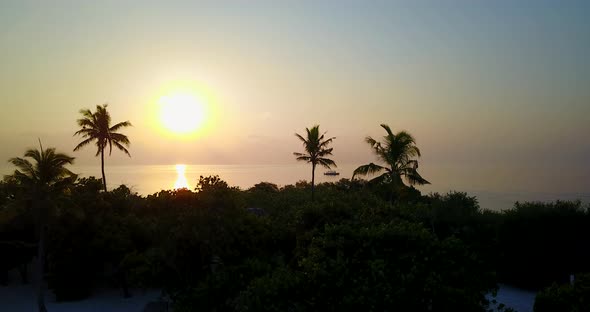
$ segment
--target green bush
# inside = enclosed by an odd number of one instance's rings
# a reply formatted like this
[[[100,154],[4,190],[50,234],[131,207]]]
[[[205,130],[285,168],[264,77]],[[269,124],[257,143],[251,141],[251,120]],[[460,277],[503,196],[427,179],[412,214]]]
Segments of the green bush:
[[[392,222],[370,226],[355,226],[341,225],[327,226],[324,234],[314,238],[309,250],[309,255],[300,261],[306,277],[312,283],[305,288],[310,290],[310,297],[306,299],[313,304],[313,310],[336,310],[347,309],[369,311],[399,310],[425,311],[429,310],[442,311],[458,310],[469,311],[482,311],[487,304],[484,294],[495,288],[495,280],[493,272],[482,271],[479,259],[459,240],[451,238],[440,241],[419,224],[404,222]]]
[[[94,231],[92,226],[85,220],[81,220],[74,216],[65,213],[50,229],[48,233],[49,240],[48,249],[48,286],[52,290],[56,297],[57,301],[63,301],[80,300],[88,297],[91,293],[95,282],[96,274],[100,272],[101,268],[97,266],[97,262],[92,245]]]
[[[555,284],[540,291],[535,298],[534,309],[535,312],[585,312],[590,311],[590,274],[581,274],[577,276],[573,285],[569,284]]]
[[[80,179],[55,210],[48,223],[48,282],[60,300],[80,299],[88,295],[96,285],[163,288],[173,298],[176,311],[326,311],[347,310],[379,311],[390,310],[427,311],[484,311],[488,306],[485,294],[496,289],[497,275],[504,282],[521,286],[542,287],[564,280],[571,272],[590,272],[590,253],[587,247],[590,234],[590,215],[579,202],[519,203],[511,210],[503,212],[480,211],[476,198],[460,192],[422,196],[414,189],[399,190],[391,203],[391,189],[381,183],[343,179],[337,182],[317,184],[315,201],[311,202],[309,184],[305,181],[279,188],[271,183],[263,182],[246,191],[231,187],[217,176],[200,178],[196,189],[167,190],[142,198],[123,185],[109,192],[103,192],[101,181],[93,178]],[[8,195],[0,205],[0,241],[36,243],[33,217],[27,203],[0,184],[0,196]],[[574,287],[555,286],[540,293],[537,302],[541,311],[568,309],[567,303],[577,304],[577,311],[588,305],[584,277],[579,277]],[[17,253],[12,252],[0,262],[9,263]],[[258,208],[264,213],[253,213],[247,208]],[[9,251],[8,246],[0,246],[2,250]]]
[[[555,282],[562,283],[567,282],[571,273],[576,272],[585,272],[589,270],[590,256],[590,250],[588,246],[588,237],[590,237],[590,216],[579,201],[558,201],[547,203],[536,202],[526,203],[516,203],[514,209],[503,212],[497,230],[497,235],[500,260],[497,265],[498,274],[502,282],[522,287],[534,289],[540,289],[548,286]]]

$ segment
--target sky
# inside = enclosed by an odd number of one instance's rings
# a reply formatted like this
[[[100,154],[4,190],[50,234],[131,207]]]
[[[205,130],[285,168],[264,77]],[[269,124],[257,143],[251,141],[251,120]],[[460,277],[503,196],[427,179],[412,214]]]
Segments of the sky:
[[[590,190],[590,1],[171,1],[42,1],[0,0],[0,160],[22,155],[25,149],[37,146],[37,140],[75,156],[78,164],[97,164],[92,146],[77,152],[72,151],[81,138],[74,137],[79,110],[106,103],[114,122],[128,120],[135,126],[122,130],[131,139],[131,159],[115,150],[107,164],[133,165],[186,163],[195,164],[293,164],[293,152],[302,150],[294,135],[316,124],[333,137],[335,162],[359,164],[375,161],[363,138],[383,136],[382,122],[390,125],[393,131],[406,130],[414,135],[422,152],[421,167],[424,176],[446,167],[450,175],[465,176],[476,167],[490,173],[480,178],[502,182],[513,177],[524,184],[537,185],[543,179],[543,188],[559,187],[580,192]],[[158,100],[176,86],[188,86],[208,103],[206,127],[190,137],[165,132],[159,121]]]

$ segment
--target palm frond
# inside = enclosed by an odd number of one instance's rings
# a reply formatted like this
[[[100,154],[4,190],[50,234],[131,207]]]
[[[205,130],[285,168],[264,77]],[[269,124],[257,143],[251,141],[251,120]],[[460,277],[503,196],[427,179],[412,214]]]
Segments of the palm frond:
[[[365,139],[366,142],[372,147],[376,145],[380,145],[380,143],[371,137],[369,136],[368,135]]]
[[[396,134],[395,135],[396,139],[401,142],[408,142],[408,144],[413,143],[415,143],[415,139],[414,138],[409,132],[403,130],[401,131],[400,131]]]
[[[385,183],[391,179],[390,173],[388,172],[386,172],[370,180],[369,181],[370,184],[374,184]]]
[[[21,170],[25,173],[21,173],[18,169],[15,173],[22,174],[29,176],[36,177],[36,175],[35,168],[31,162],[26,159],[18,157],[14,157],[16,158],[12,158],[8,161]]]
[[[388,179],[397,183],[401,183],[401,176],[405,176],[406,180],[412,185],[417,184],[429,184],[429,182],[420,176],[417,171],[418,165],[418,161],[413,158],[422,156],[420,150],[416,145],[415,139],[411,134],[406,131],[401,131],[395,134],[387,124],[381,124],[381,127],[386,131],[387,135],[383,137],[383,141],[379,142],[368,135],[365,140],[371,147],[379,160],[386,164],[390,168],[384,167],[380,167],[387,170]],[[376,170],[379,168],[369,166],[370,164],[358,168],[353,175],[362,174],[375,173],[370,170]]]
[[[385,129],[389,137],[390,136],[394,136],[394,135],[390,127],[386,124],[380,124],[381,127]]]
[[[98,117],[97,119],[104,121],[104,122],[107,126],[107,129],[111,121],[110,113],[107,111],[108,104],[104,103],[106,104],[96,106],[96,113],[95,113]]]
[[[328,144],[332,143],[333,140],[337,138],[336,137],[332,137],[325,140],[323,140],[324,135],[322,135],[322,138],[320,138],[319,146],[321,150],[321,148],[325,148]]]
[[[85,117],[90,120],[93,118],[93,113],[88,109],[82,109],[78,112]]]
[[[414,169],[407,169],[404,175],[406,179],[410,185],[420,185],[431,184],[430,182],[420,176],[420,174]]]
[[[82,118],[77,120],[77,124],[81,127],[86,128],[95,128],[96,126],[95,122],[94,117],[89,117],[91,118]]]
[[[109,148],[109,157],[112,153],[112,143],[113,143],[111,138],[110,135],[108,136],[106,141],[108,142]]]
[[[120,129],[125,127],[129,127],[133,125],[128,121],[124,121],[116,124],[108,129],[112,132],[114,132]]]
[[[116,132],[118,130],[132,125],[129,121],[120,122],[110,127],[111,118],[107,109],[108,104],[96,105],[96,111],[94,112],[88,109],[84,109],[80,110],[80,114],[84,117],[78,120],[78,125],[83,128],[75,132],[74,135],[79,135],[85,139],[75,147],[74,151],[76,151],[96,140],[97,151],[95,155],[97,156],[101,154],[108,145],[109,148],[109,156],[112,152],[113,145],[128,155],[130,155],[126,147],[130,146],[130,142],[127,136]]]
[[[295,133],[295,136],[299,138],[303,143],[305,145],[307,142],[308,141],[299,134]]]
[[[407,147],[407,154],[412,157],[420,157],[421,155],[420,149],[416,146],[414,145],[412,145]]]
[[[130,142],[127,136],[119,133],[112,133],[111,132],[110,137],[112,141],[120,143],[126,146],[130,146]]]
[[[335,137],[326,138],[326,133],[320,134],[319,125],[316,125],[310,128],[306,128],[306,137],[296,133],[296,137],[302,142],[306,153],[301,153],[297,152],[293,153],[297,161],[304,161],[312,164],[312,172],[314,172],[315,168],[318,164],[329,169],[332,166],[336,166],[336,163],[332,160],[324,156],[332,155],[333,148],[328,148],[328,145],[332,143]],[[313,197],[313,186],[312,188],[312,199]],[[312,187],[313,185],[313,177],[312,179]]]
[[[42,145],[40,150],[32,149],[25,151],[25,158],[17,157],[8,160],[18,168],[11,177],[20,183],[20,187],[30,188],[33,193],[38,194],[38,192],[57,192],[57,186],[71,182],[75,175],[64,166],[74,163],[74,158],[65,154],[56,152],[55,148],[42,149]],[[32,159],[32,162],[26,158]]]
[[[418,166],[418,161],[416,160],[408,160],[406,163],[406,168],[410,168],[414,170],[417,169],[418,169],[419,165]]]
[[[12,175],[5,175],[4,177],[5,181],[7,179],[13,179],[21,185],[23,186],[27,186],[33,184],[33,181],[37,179],[35,178],[34,178],[27,174],[23,173],[16,169]]]
[[[86,139],[81,142],[75,147],[73,151],[76,151],[89,144],[93,142],[92,141],[96,140],[96,138],[89,138],[87,139]]]
[[[117,141],[113,141],[113,143],[118,149],[122,151],[130,157],[132,156],[130,154],[126,147],[121,144]]]
[[[323,149],[319,151],[316,153],[317,157],[323,157],[328,155],[332,155],[333,148],[329,148],[327,149]]]
[[[98,139],[96,143],[97,149],[97,150],[95,154],[95,157],[100,155],[101,152],[104,152],[105,145],[100,143],[100,142]]]
[[[384,154],[383,149],[380,142],[376,141],[376,140],[369,136],[368,135],[365,139],[366,142],[370,145],[373,150],[374,153],[380,158],[382,158],[383,152]]]
[[[95,130],[97,129],[91,128],[84,128],[75,132],[74,135],[80,135],[83,137],[94,137],[98,136],[99,132]]]
[[[40,161],[43,157],[42,153],[35,149],[29,149],[25,152],[24,156],[27,157],[29,157],[37,161]]]
[[[368,163],[370,164],[363,165],[354,170],[352,178],[353,180],[356,175],[365,175],[374,174],[386,169],[386,168],[379,165],[372,163]]]
[[[328,169],[331,169],[331,167],[337,167],[336,163],[332,160],[327,158],[318,158],[317,160],[318,164],[319,164]]]
[[[309,162],[313,159],[311,157],[305,154],[299,153],[294,153],[295,157],[296,155],[296,160],[300,161],[304,161]]]

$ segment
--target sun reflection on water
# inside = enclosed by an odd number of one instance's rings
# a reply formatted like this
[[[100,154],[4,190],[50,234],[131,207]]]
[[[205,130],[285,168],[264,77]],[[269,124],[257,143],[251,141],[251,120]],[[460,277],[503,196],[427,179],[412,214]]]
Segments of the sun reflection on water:
[[[177,173],[177,178],[174,185],[174,189],[180,189],[184,188],[188,189],[189,187],[187,179],[185,175],[186,167],[186,165],[182,164],[176,164],[175,168]]]

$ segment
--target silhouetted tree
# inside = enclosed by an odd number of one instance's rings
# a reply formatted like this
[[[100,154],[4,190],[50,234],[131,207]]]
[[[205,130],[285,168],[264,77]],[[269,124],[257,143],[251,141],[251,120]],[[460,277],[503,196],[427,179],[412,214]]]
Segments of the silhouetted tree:
[[[18,168],[11,177],[17,181],[19,187],[21,187],[25,190],[24,194],[28,194],[27,199],[31,202],[35,215],[39,237],[37,257],[36,280],[38,309],[41,312],[47,311],[44,302],[43,281],[43,277],[45,262],[45,250],[47,221],[50,206],[57,195],[61,194],[66,189],[74,183],[77,176],[70,171],[64,166],[73,163],[74,158],[62,153],[56,153],[55,148],[44,149],[40,145],[40,150],[32,149],[26,151],[23,158],[18,157],[8,160]],[[25,158],[32,158],[32,162]]]
[[[360,166],[353,171],[353,180],[356,175],[366,175],[379,173],[383,171],[386,172],[374,179],[378,179],[390,183],[392,187],[392,197],[393,195],[393,189],[403,186],[402,178],[403,176],[410,185],[416,185],[431,184],[417,173],[418,166],[418,161],[412,158],[420,156],[420,151],[416,144],[414,137],[406,131],[401,131],[395,134],[391,130],[389,126],[381,123],[381,127],[386,130],[387,135],[383,137],[384,142],[379,142],[369,136],[365,140],[371,147],[379,159],[387,165],[385,166],[372,163]]]
[[[315,181],[315,169],[318,164],[330,169],[332,166],[336,167],[336,163],[332,160],[324,156],[332,155],[333,148],[329,148],[327,147],[336,137],[326,138],[325,140],[325,133],[320,135],[319,129],[319,125],[316,125],[310,129],[306,127],[306,137],[304,137],[299,134],[295,134],[303,143],[305,153],[293,152],[298,161],[304,161],[312,164],[312,178],[311,182],[312,200],[314,199]]]
[[[101,168],[104,191],[107,192],[107,187],[104,168],[104,150],[109,145],[109,156],[112,152],[112,146],[114,145],[130,157],[130,154],[126,147],[129,147],[130,142],[127,136],[117,132],[120,129],[132,125],[129,121],[120,122],[110,127],[111,119],[110,115],[107,109],[107,104],[101,105],[97,105],[94,113],[88,109],[84,109],[79,112],[83,115],[83,118],[77,120],[78,125],[83,128],[79,130],[73,135],[81,135],[84,140],[77,145],[73,150],[76,151],[88,144],[96,140],[97,150],[96,156],[101,155]]]

